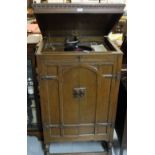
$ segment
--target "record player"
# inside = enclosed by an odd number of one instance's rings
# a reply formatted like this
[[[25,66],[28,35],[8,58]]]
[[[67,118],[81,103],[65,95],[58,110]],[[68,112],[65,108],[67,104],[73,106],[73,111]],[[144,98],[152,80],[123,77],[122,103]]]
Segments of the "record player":
[[[44,132],[44,141],[46,148],[46,153],[49,154],[49,145],[53,142],[102,141],[105,147],[105,152],[98,154],[111,155],[111,150],[113,135],[117,103],[117,99],[119,86],[122,61],[122,52],[109,40],[107,36],[113,27],[118,21],[123,14],[124,4],[54,4],[44,3],[42,4],[33,4],[33,7],[36,18],[43,36],[43,40],[41,41],[36,55],[37,59],[39,85],[40,91],[42,117]]]

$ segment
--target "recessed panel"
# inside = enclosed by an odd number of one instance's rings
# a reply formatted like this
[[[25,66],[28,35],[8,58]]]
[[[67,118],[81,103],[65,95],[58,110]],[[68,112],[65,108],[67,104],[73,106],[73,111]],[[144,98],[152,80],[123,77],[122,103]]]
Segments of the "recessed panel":
[[[80,104],[78,96],[77,98],[74,91],[75,88],[79,87],[79,77],[80,69],[78,68],[70,68],[69,70],[63,73],[62,86],[62,95],[63,93],[62,100],[62,118],[62,122],[65,124],[78,124],[79,122],[79,108]]]
[[[46,115],[48,115],[49,119],[49,122],[52,124],[59,124],[60,122],[60,109],[59,98],[59,94],[58,89],[59,91],[58,81],[56,80],[48,80],[47,83],[47,89],[48,95],[47,93],[48,101],[47,99],[48,104],[47,102],[48,110],[47,108],[48,112]]]
[[[50,130],[51,136],[60,136],[60,128],[51,128]]]

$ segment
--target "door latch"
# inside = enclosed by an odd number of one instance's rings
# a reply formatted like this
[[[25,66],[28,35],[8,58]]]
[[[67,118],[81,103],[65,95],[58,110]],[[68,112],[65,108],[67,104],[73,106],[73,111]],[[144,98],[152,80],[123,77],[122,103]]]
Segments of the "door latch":
[[[77,88],[73,88],[73,97],[76,98],[80,98],[84,97],[86,92],[86,88],[84,87],[77,87],[79,88],[75,87]]]

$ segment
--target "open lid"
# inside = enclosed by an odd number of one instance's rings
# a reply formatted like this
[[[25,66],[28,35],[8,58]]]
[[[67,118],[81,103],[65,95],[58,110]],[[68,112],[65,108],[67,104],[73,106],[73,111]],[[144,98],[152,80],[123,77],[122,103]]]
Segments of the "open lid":
[[[125,5],[126,4],[78,4],[66,3],[62,4],[42,3],[35,3],[37,4],[33,4],[33,9],[38,23],[43,36],[44,37],[48,37],[49,35],[54,36],[64,36],[68,35],[85,36],[103,36],[108,35],[108,34],[119,19],[122,16]]]

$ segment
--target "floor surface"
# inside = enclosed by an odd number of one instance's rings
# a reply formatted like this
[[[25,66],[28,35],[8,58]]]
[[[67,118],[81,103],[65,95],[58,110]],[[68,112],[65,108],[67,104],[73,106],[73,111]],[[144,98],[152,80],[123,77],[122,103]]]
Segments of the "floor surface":
[[[66,153],[83,152],[100,152],[104,151],[103,147],[102,147],[100,142],[78,142],[74,143],[52,143],[50,148],[50,152],[53,153]],[[42,142],[37,139],[39,138],[32,136],[28,136],[27,139],[27,155],[44,155],[44,153],[42,147]],[[119,146],[117,142],[117,136],[115,132],[114,135],[114,148],[112,150],[112,155],[119,155],[119,150],[120,152]],[[123,153],[123,155],[127,155],[127,151],[126,149]]]

